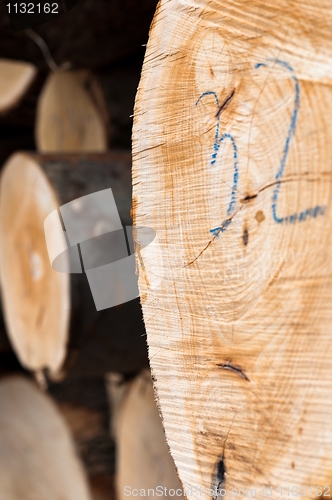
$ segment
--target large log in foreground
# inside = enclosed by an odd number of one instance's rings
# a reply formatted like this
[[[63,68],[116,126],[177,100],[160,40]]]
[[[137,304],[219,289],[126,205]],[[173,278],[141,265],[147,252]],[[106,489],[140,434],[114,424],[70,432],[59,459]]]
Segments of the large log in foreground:
[[[0,404],[1,408],[0,421],[0,498],[8,500],[46,500],[91,500],[86,476],[82,465],[77,456],[73,441],[68,428],[63,418],[51,399],[28,380],[22,377],[15,376],[1,379],[0,384]]]
[[[38,371],[48,368],[53,375],[58,372],[65,358],[68,344],[67,370],[73,367],[74,374],[95,375],[110,371],[135,372],[147,364],[145,332],[138,298],[114,307],[107,303],[107,290],[100,290],[98,300],[106,301],[105,310],[97,310],[87,279],[93,278],[94,264],[88,265],[95,251],[106,245],[107,252],[112,252],[113,243],[102,239],[120,231],[106,232],[112,229],[106,212],[87,211],[78,223],[69,230],[64,218],[68,240],[81,230],[80,222],[88,229],[91,239],[80,244],[81,256],[76,245],[69,244],[73,251],[74,267],[67,267],[68,255],[65,251],[55,261],[58,267],[52,268],[46,244],[44,229],[45,219],[52,213],[57,217],[57,210],[72,201],[73,214],[79,214],[84,202],[81,198],[96,192],[104,193],[111,187],[119,215],[119,223],[125,226],[131,226],[131,155],[126,152],[115,152],[102,155],[40,155],[31,153],[17,153],[8,160],[2,175],[0,194],[0,270],[5,317],[11,341],[23,365],[31,370]],[[65,244],[60,220],[52,216],[50,237],[55,246]],[[128,257],[127,246],[123,235],[124,255],[116,255],[117,259]],[[114,275],[105,270],[106,284],[114,279]],[[81,255],[86,274],[82,273]],[[95,241],[100,242],[99,246],[91,246]],[[116,292],[121,293],[121,284]],[[96,267],[107,263],[99,262]],[[101,241],[96,239],[101,233]]]
[[[331,125],[332,101],[332,41],[328,30],[332,20],[331,2],[269,1],[265,2],[162,0],[153,23],[136,103],[134,123],[133,224],[154,227],[157,235],[155,242],[138,253],[139,284],[149,347],[149,355],[168,441],[181,478],[190,498],[217,497],[216,488],[226,488],[226,498],[232,498],[232,490],[256,488],[255,498],[264,498],[262,486],[272,487],[274,498],[280,497],[280,486],[295,485],[305,498],[327,494],[331,485],[332,449],[332,363],[332,229],[331,199],[332,161]]]

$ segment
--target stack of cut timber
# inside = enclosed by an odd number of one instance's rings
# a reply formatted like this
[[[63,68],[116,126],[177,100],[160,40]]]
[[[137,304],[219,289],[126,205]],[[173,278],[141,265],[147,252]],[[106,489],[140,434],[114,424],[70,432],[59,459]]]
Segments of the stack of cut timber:
[[[294,494],[312,498],[329,493],[331,482],[332,438],[332,361],[332,218],[331,207],[332,169],[332,75],[331,2],[274,1],[161,0],[151,30],[134,114],[133,223],[156,229],[156,242],[138,253],[139,281],[152,370],[168,441],[180,477],[191,498],[204,499],[226,494],[227,499],[250,488],[256,499],[264,498],[264,486],[275,499],[280,497],[280,487],[295,485]]]
[[[125,152],[111,152],[102,155],[43,155],[28,153],[18,153],[9,159],[3,170],[0,189],[0,272],[5,316],[10,338],[23,366],[36,372],[47,369],[52,376],[59,374],[69,347],[68,367],[76,361],[75,374],[102,374],[109,371],[115,371],[133,373],[146,365],[146,343],[139,299],[98,312],[84,274],[69,274],[52,269],[47,249],[43,223],[50,213],[67,203],[92,193],[111,187],[122,224],[126,226],[131,225],[130,209],[131,205],[131,155]],[[62,226],[55,224],[51,232],[54,243],[63,239]],[[92,222],[97,214],[91,214]],[[89,216],[85,222],[89,227]],[[94,222],[93,229],[99,229]]]
[[[30,63],[5,59],[0,59],[0,120],[7,116],[14,110],[18,108],[22,100],[29,90],[36,76],[37,71],[35,67]],[[0,319],[0,351],[9,351],[9,346],[8,341],[3,322],[2,317]],[[3,144],[4,148],[0,149],[6,149],[8,144]]]

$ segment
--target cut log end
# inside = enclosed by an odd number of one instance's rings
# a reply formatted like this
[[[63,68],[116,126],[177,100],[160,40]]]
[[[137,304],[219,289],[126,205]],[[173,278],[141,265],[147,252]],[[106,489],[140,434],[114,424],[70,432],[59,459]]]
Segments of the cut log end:
[[[35,385],[23,377],[13,376],[0,380],[0,403],[1,407],[0,424],[0,497],[7,500],[43,500],[47,498],[51,500],[92,500],[89,490],[87,478],[81,462],[77,455],[72,437],[63,417],[48,395],[39,391]]]
[[[131,225],[130,211],[131,203],[131,154],[125,151],[116,151],[103,154],[50,154],[18,153],[9,159],[4,168],[0,188],[0,277],[2,285],[6,323],[14,347],[25,367],[34,371],[49,370],[52,380],[69,372],[100,375],[112,370],[124,373],[135,373],[147,365],[145,331],[138,297],[132,246],[123,229]],[[124,293],[123,275],[117,264],[124,258],[130,258],[131,266],[127,264],[125,276],[130,278],[129,296]]]
[[[44,221],[48,215],[59,207],[57,196],[40,167],[34,160],[23,154],[16,154],[7,163],[2,179],[0,193],[1,198],[0,211],[0,231],[2,235],[1,241],[0,264],[5,316],[11,340],[23,365],[32,370],[38,371],[48,367],[53,373],[59,369],[64,359],[69,317],[69,279],[67,274],[54,271],[51,266],[45,242]],[[53,229],[55,238],[61,238],[56,225]]]
[[[149,346],[149,354],[169,445],[183,482],[191,498],[209,498],[211,489],[225,484],[229,499],[233,488],[257,487],[256,498],[263,498],[261,486],[286,484],[307,487],[311,484],[330,485],[332,452],[331,414],[332,298],[331,124],[325,118],[331,114],[331,78],[332,44],[326,30],[332,19],[331,6],[326,3],[324,13],[312,3],[294,2],[289,10],[282,1],[262,2],[161,0],[152,26],[136,102],[133,135],[133,224],[155,228],[157,236],[153,244],[141,251],[138,260],[140,290]],[[202,493],[193,491],[192,487],[202,487]]]
[[[42,152],[102,152],[107,150],[107,118],[100,111],[93,99],[93,93],[88,91],[88,87],[93,83],[94,87],[98,87],[97,83],[91,80],[91,75],[85,71],[69,71],[52,74],[49,76],[42,91],[37,108],[36,139],[38,150]],[[98,94],[95,89],[94,94]]]
[[[115,427],[118,452],[117,475],[117,493],[119,500],[125,500],[132,489],[132,496],[135,496],[135,490],[139,491],[142,496],[148,495],[152,491],[157,492],[159,497],[163,499],[173,496],[171,491],[176,491],[176,497],[180,500],[184,500],[183,492],[172,457],[170,456],[161,419],[156,405],[155,398],[150,372],[145,370],[135,379],[127,384],[121,403],[113,399],[114,406],[119,408]]]

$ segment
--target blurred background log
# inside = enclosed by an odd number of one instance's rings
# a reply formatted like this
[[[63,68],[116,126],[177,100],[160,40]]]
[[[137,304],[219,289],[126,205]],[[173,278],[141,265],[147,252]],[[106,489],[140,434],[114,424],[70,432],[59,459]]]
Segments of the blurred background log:
[[[6,129],[8,129],[8,121],[10,122],[16,114],[19,107],[22,111],[22,102],[30,92],[36,78],[37,71],[33,64],[20,61],[16,61],[5,59],[0,59],[0,122],[6,122]],[[1,354],[6,353],[10,350],[10,346],[2,316],[2,312],[0,309],[0,350]],[[2,356],[3,365],[12,364],[12,357]],[[5,133],[0,133],[3,144],[1,146],[8,147]],[[0,161],[4,148],[0,147]],[[15,141],[17,137],[17,132],[15,129],[16,134]]]
[[[102,152],[107,150],[107,125],[108,119],[106,109],[106,104],[99,89],[98,84],[89,72],[81,70],[79,71],[66,71],[50,74],[47,79],[40,95],[37,108],[36,127],[36,139],[37,149],[41,152]],[[89,89],[92,85],[94,90],[95,102]]]
[[[67,354],[65,370],[77,376],[82,372],[86,375],[96,375],[111,371],[118,371],[122,373],[132,373],[147,365],[145,330],[138,298],[113,308],[97,312],[85,274],[70,274],[60,273],[52,269],[46,247],[44,228],[44,219],[55,209],[68,202],[97,191],[112,188],[113,193],[122,224],[126,226],[131,225],[131,154],[126,152],[109,152],[102,155],[45,155],[18,153],[9,160],[2,175],[0,197],[0,269],[5,316],[9,335],[23,365],[31,370],[37,371],[47,369],[54,373],[59,371]]]
[[[74,443],[66,422],[48,395],[42,393],[32,382],[22,377],[17,376],[0,379],[0,491],[0,497],[7,500],[46,500],[92,500],[84,470],[75,450]]]
[[[22,61],[10,61],[1,59],[0,63],[3,67],[0,77],[0,93],[3,97],[4,101],[8,100],[8,87],[10,88],[11,100],[7,105],[4,105],[3,112],[0,112],[0,161],[1,165],[12,152],[19,146],[23,149],[34,149],[34,140],[32,132],[35,121],[36,104],[45,76],[37,72],[35,67],[29,63]],[[12,79],[15,74],[19,76],[23,73],[23,82],[21,79],[21,87],[16,89],[16,94],[12,88]]]
[[[135,489],[139,492],[139,496],[150,496],[147,490],[160,498],[168,498],[172,496],[184,499],[182,493],[182,486],[178,478],[176,469],[167,444],[162,422],[156,404],[150,371],[145,369],[140,375],[128,382],[121,382],[110,373],[107,377],[107,385],[112,417],[111,427],[115,435],[117,446],[116,481],[116,488],[118,500],[136,496]],[[178,490],[176,494],[169,494],[169,490]]]
[[[94,71],[84,71],[87,77],[84,81],[84,85],[81,91],[88,95],[104,124],[106,135],[106,141],[109,148],[126,149],[131,148],[131,135],[134,100],[140,76],[143,54],[139,53],[131,55],[108,66]],[[37,107],[38,102],[47,79],[53,78],[49,71],[43,70],[38,72],[27,91],[18,104],[7,113],[0,115],[0,160],[1,164],[14,152],[18,150],[35,150],[37,147],[35,138]],[[54,130],[60,130],[58,125]]]
[[[16,194],[11,200],[0,194],[0,214],[5,201],[8,218],[22,225],[20,229],[12,225],[9,233],[17,235],[16,242],[3,261],[4,268],[8,265],[5,281],[12,284],[18,279],[22,286],[12,323],[23,325],[21,340],[9,342],[6,327],[0,320],[0,376],[19,372],[31,377],[26,369],[33,370],[37,367],[31,361],[31,353],[37,353],[39,374],[38,381],[48,387],[46,396],[31,382],[27,382],[48,404],[50,395],[83,464],[92,500],[112,500],[117,498],[114,484],[117,434],[115,430],[119,416],[121,423],[121,449],[125,445],[125,455],[129,453],[127,434],[131,437],[136,426],[133,412],[148,419],[134,444],[136,458],[127,463],[132,467],[137,467],[139,445],[154,450],[155,431],[150,435],[144,434],[150,424],[154,429],[156,414],[151,410],[153,397],[141,399],[141,405],[130,404],[123,419],[122,402],[126,401],[125,394],[138,385],[133,382],[137,373],[148,365],[145,331],[139,299],[105,310],[97,311],[85,274],[68,276],[72,286],[70,297],[71,309],[68,323],[53,345],[48,343],[48,336],[52,336],[52,328],[60,323],[60,315],[56,315],[48,298],[50,289],[36,286],[39,274],[49,265],[48,255],[41,263],[37,255],[44,237],[43,219],[33,215],[36,207],[42,206],[48,193],[60,203],[109,186],[104,178],[110,179],[123,224],[131,225],[131,134],[134,99],[140,76],[149,27],[158,0],[124,1],[82,0],[77,7],[62,17],[33,29],[44,40],[55,63],[50,74],[50,60],[31,37],[33,32],[12,33],[3,4],[0,5],[0,56],[34,65],[34,77],[14,107],[0,115],[0,161],[2,165],[15,151],[44,149],[39,139],[43,134],[49,137],[56,133],[51,114],[64,117],[68,124],[73,115],[68,88],[63,90],[60,100],[51,96],[52,106],[48,105],[37,135],[37,109],[50,82],[71,75],[81,75],[76,81],[83,97],[74,129],[76,134],[78,123],[84,130],[74,145],[77,155],[24,153],[29,166],[26,170],[23,161],[20,173],[12,178],[12,187]],[[97,148],[123,148],[129,151],[93,155],[81,154],[87,150],[83,136],[91,140],[86,114],[86,97],[93,108],[93,112],[102,130]],[[120,385],[115,386],[119,399],[107,398],[104,375],[111,372]],[[51,424],[48,431],[37,436],[34,429],[31,434],[35,441],[33,455],[49,439],[55,440]],[[42,172],[35,179],[41,181],[40,189],[26,181],[31,162]],[[7,447],[9,462],[23,463],[20,448]],[[138,469],[148,474],[147,466],[154,459],[147,450]],[[161,476],[159,466],[152,466],[148,484],[155,484]],[[46,423],[32,413],[37,398],[31,396],[29,404],[36,428]],[[27,192],[34,208],[25,214],[20,213]],[[166,456],[160,460],[168,471],[169,455],[164,435],[161,439]],[[50,381],[45,366],[58,366],[56,380]],[[64,140],[57,145],[58,151],[67,149],[67,128],[62,126]],[[70,69],[65,73],[57,73],[56,65],[60,66],[68,62]],[[0,483],[8,474],[0,459]],[[46,460],[40,466],[41,475],[50,462]],[[0,419],[0,444],[5,431]],[[24,490],[19,490],[19,498],[29,499]],[[162,432],[161,422],[157,417],[159,439]],[[29,481],[23,475],[20,482],[28,487]],[[52,417],[48,413],[43,420],[52,423]],[[34,317],[31,328],[27,327],[28,318]],[[54,500],[49,492],[41,498]],[[17,419],[19,428],[23,431],[25,426]],[[42,188],[42,178],[46,179],[46,189]],[[55,319],[45,325],[46,317]],[[78,493],[75,498],[81,500],[85,497]],[[16,302],[7,297],[7,305]],[[36,483],[44,483],[36,474]],[[108,429],[110,420],[113,424],[113,431]],[[133,471],[134,478],[138,480],[137,471]],[[17,392],[11,384],[11,394]],[[111,410],[107,399],[113,401]],[[35,195],[36,205],[31,201]],[[125,464],[122,459],[121,472]],[[42,415],[41,406],[36,404]],[[61,500],[72,498],[64,496]]]
[[[31,85],[36,75],[36,69],[32,64],[24,62],[8,60],[9,59],[0,59],[0,115],[6,114],[13,108],[17,107]]]
[[[70,377],[59,383],[49,385],[49,392],[56,402],[71,432],[78,452],[83,462],[88,477],[93,500],[112,500],[115,496],[114,488],[115,452],[115,443],[109,432],[109,409],[104,379],[103,377],[91,377],[87,376],[74,379]]]
[[[134,55],[124,59],[106,68],[91,72],[85,72],[88,76],[85,81],[84,92],[88,95],[103,123],[108,147],[114,149],[129,149],[131,145],[131,135],[134,100],[140,76],[142,57]],[[51,75],[45,72],[39,72],[18,105],[5,114],[0,116],[0,160],[1,164],[14,152],[18,150],[35,150],[37,147],[35,139],[37,104],[46,81]],[[54,130],[60,130],[58,125]]]

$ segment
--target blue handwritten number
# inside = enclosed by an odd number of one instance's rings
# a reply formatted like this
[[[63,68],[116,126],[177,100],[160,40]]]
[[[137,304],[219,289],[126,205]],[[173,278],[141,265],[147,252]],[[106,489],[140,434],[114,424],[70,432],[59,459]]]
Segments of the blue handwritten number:
[[[277,205],[281,182],[285,169],[290,147],[291,140],[295,133],[300,103],[300,88],[298,80],[294,73],[293,68],[287,63],[281,60],[275,59],[269,59],[264,63],[259,63],[255,65],[256,70],[262,67],[267,67],[271,64],[278,64],[290,72],[294,85],[295,92],[294,107],[279,167],[275,177],[276,183],[272,198],[272,210],[273,220],[277,223],[292,223],[304,221],[310,217],[314,218],[320,215],[324,215],[326,210],[326,206],[320,205],[310,208],[308,208],[301,212],[292,214],[284,217],[277,216]],[[238,168],[238,150],[233,136],[228,133],[224,133],[219,138],[220,130],[220,116],[218,113],[215,131],[215,137],[213,147],[213,151],[210,162],[211,166],[215,165],[220,145],[225,139],[229,139],[233,147],[234,171],[231,198],[227,212],[228,218],[219,226],[209,231],[215,236],[225,231],[230,224],[232,219],[229,217],[232,215],[236,201],[236,193],[239,175]],[[214,96],[218,108],[220,109],[218,97],[214,91],[207,91],[200,96],[196,103],[196,107],[203,98],[210,95]]]
[[[276,223],[292,223],[304,221],[309,217],[313,217],[314,218],[319,215],[324,215],[327,206],[318,205],[312,208],[308,208],[304,211],[283,217],[279,217],[277,214],[277,209],[278,197],[280,189],[281,180],[284,173],[286,163],[289,152],[291,139],[295,134],[300,103],[300,88],[298,80],[294,73],[293,68],[285,62],[277,59],[268,59],[266,63],[259,63],[255,65],[255,69],[262,67],[267,67],[269,63],[277,64],[283,67],[290,72],[292,79],[294,83],[295,91],[294,108],[288,132],[281,159],[279,168],[275,177],[276,183],[272,198],[272,212],[273,218]]]
[[[225,139],[229,139],[232,143],[233,151],[234,167],[233,182],[231,198],[228,208],[227,213],[228,218],[224,220],[222,224],[216,228],[209,230],[214,236],[218,236],[220,233],[225,231],[231,222],[230,216],[231,216],[234,209],[235,204],[236,200],[236,193],[238,181],[238,153],[236,143],[233,136],[231,134],[225,133],[219,138],[220,128],[220,116],[218,113],[215,134],[215,138],[213,147],[213,151],[210,163],[213,167],[216,162],[217,157],[220,145]],[[202,98],[209,95],[213,95],[217,105],[219,109],[220,107],[218,97],[216,93],[212,91],[207,91],[202,94],[196,102],[196,106],[198,105]]]

